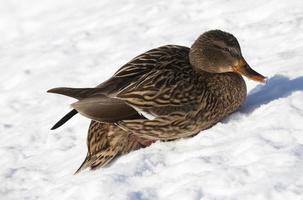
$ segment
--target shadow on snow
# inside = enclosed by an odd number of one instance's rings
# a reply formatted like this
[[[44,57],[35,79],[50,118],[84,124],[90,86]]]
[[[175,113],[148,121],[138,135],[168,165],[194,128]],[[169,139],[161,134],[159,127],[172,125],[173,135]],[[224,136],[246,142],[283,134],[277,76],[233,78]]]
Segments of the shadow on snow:
[[[281,75],[275,75],[275,76],[269,79],[266,85],[259,85],[252,90],[248,95],[246,99],[246,101],[240,109],[239,111],[242,113],[249,113],[264,104],[266,104],[274,100],[281,98],[286,97],[292,94],[293,92],[298,91],[303,91],[303,76],[290,80],[289,78]]]

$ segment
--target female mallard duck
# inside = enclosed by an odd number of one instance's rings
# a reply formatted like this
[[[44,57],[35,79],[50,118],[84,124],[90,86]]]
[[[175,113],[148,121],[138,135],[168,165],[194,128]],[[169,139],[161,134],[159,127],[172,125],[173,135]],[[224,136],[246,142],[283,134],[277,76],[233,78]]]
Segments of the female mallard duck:
[[[218,30],[212,30],[202,34],[194,43],[191,48],[174,45],[168,45],[153,49],[138,56],[126,64],[114,74],[111,78],[94,88],[55,88],[48,91],[48,92],[61,94],[76,98],[77,102],[72,104],[73,110],[60,120],[52,129],[59,127],[78,112],[92,120],[88,133],[87,143],[88,147],[87,157],[77,172],[87,167],[93,169],[104,166],[117,156],[149,145],[156,140],[172,140],[192,136],[212,126],[225,117],[239,108],[246,96],[246,85],[241,75],[260,82],[265,82],[266,78],[249,67],[242,55],[238,41],[232,34]]]

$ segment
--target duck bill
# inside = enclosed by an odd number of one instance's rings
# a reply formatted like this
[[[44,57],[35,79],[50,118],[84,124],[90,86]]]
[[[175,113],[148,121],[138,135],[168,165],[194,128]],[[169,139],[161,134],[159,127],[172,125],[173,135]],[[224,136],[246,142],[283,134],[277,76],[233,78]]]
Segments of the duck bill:
[[[263,83],[266,83],[267,79],[266,77],[253,70],[247,63],[243,58],[242,58],[237,66],[233,67],[234,71],[237,72],[242,75],[245,76],[250,79],[256,81]]]

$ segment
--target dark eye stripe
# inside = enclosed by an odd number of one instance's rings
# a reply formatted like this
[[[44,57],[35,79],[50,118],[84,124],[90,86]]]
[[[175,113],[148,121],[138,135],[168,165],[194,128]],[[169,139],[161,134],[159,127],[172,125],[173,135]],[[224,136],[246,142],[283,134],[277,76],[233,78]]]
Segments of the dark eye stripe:
[[[213,45],[215,48],[229,52],[231,51],[231,49],[226,47],[224,47],[224,48],[218,45],[214,44]]]
[[[214,47],[218,49],[222,49],[222,47],[218,45],[214,44],[213,45]]]
[[[227,47],[222,47],[218,45],[214,44],[212,45],[217,49],[222,50],[229,53],[229,54],[233,56],[237,56],[238,55],[237,51],[234,50],[234,49]]]

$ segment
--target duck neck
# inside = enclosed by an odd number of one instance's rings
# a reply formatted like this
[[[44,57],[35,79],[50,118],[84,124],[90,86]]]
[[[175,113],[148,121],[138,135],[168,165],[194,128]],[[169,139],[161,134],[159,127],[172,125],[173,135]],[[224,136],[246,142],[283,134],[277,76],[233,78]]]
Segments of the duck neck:
[[[190,64],[195,72],[200,73],[216,73],[218,72],[211,71],[206,68],[203,64],[204,63],[202,59],[199,59],[199,54],[198,52],[190,51],[189,56],[189,60]]]
[[[189,53],[189,61],[194,70],[194,71],[199,72],[204,71],[203,68],[204,67],[199,65],[201,65],[201,61],[203,60],[199,59],[202,57],[198,55],[202,54],[201,53],[198,48],[195,47],[200,44],[196,44],[200,42],[199,41],[198,39],[191,47]]]
[[[205,60],[205,55],[203,55],[203,51],[201,47],[203,46],[203,43],[208,43],[201,39],[202,37],[201,35],[193,44],[190,49],[189,54],[189,61],[194,70],[195,71],[199,73],[206,73],[204,72],[211,73],[218,73],[216,70],[215,72],[212,68],[206,67],[212,64],[206,59]]]

